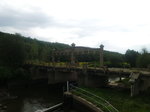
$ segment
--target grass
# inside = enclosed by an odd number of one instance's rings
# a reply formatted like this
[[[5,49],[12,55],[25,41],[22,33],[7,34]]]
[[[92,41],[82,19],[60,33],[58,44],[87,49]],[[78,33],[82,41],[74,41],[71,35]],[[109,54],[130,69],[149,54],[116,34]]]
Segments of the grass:
[[[100,108],[100,109],[103,110],[104,112],[109,112],[109,110],[113,110],[113,108],[109,104],[105,104],[105,101],[99,99],[96,99],[95,97],[91,96],[90,97],[86,94],[84,92],[81,91],[77,91],[77,90],[72,91],[73,94],[76,94],[77,96],[79,96],[87,100],[87,101],[92,102],[93,104]],[[108,110],[108,109],[110,109]],[[113,112],[113,111],[112,111]]]
[[[130,97],[130,92],[128,91],[123,91],[114,89],[106,88],[88,88],[82,87],[82,88],[95,94],[96,95],[101,97],[107,100],[108,101],[116,108],[121,112],[150,112],[150,90],[149,90],[145,93],[141,93],[141,94],[134,97]]]

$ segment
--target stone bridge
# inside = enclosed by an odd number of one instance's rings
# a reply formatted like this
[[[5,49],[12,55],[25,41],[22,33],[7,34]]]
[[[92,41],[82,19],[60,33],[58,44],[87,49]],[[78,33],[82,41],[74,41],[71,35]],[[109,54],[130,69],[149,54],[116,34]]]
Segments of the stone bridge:
[[[80,47],[75,47],[75,43],[74,45],[73,43],[71,49],[67,49],[63,51],[55,51],[55,49],[53,50],[52,55],[52,63],[53,64],[49,65],[27,64],[26,67],[31,70],[30,71],[32,75],[32,79],[34,80],[43,79],[47,79],[48,84],[53,84],[60,83],[68,81],[74,81],[78,82],[79,85],[90,87],[103,87],[108,85],[109,78],[111,77],[115,77],[120,78],[120,81],[123,78],[127,78],[129,79],[129,83],[131,87],[131,96],[132,96],[139,93],[141,91],[147,90],[150,86],[150,72],[139,71],[139,72],[133,70],[117,68],[107,68],[103,66],[103,45],[100,45],[100,49],[95,49]],[[76,66],[75,59],[75,54],[86,54],[88,53],[99,53],[99,61],[100,65],[97,69],[96,67],[90,68],[86,66],[88,65],[83,65],[83,67],[80,67]],[[70,65],[68,66],[57,66],[55,62],[56,61],[55,56],[57,56],[58,55],[69,55],[70,57]]]
[[[120,79],[124,78],[128,78],[129,79],[129,83],[131,87],[131,96],[132,96],[139,93],[141,91],[147,90],[150,86],[150,72],[145,72],[143,71],[137,72],[130,70],[126,69],[106,68],[88,68],[85,66],[81,68],[82,67],[59,67],[35,65],[27,65],[32,75],[32,80],[45,79],[47,79],[47,83],[50,84],[65,83],[63,82],[70,81],[75,81],[80,85],[88,87],[104,87],[108,85],[109,78],[114,77],[120,78]]]

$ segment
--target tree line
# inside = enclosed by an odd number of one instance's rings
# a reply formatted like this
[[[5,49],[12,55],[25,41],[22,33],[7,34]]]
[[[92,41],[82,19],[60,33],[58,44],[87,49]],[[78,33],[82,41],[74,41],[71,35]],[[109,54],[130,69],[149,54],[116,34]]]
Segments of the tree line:
[[[7,82],[7,80],[14,79],[29,79],[30,77],[29,71],[26,71],[22,66],[27,62],[33,62],[31,63],[38,62],[36,63],[41,62],[47,63],[52,62],[52,58],[53,50],[54,49],[58,51],[62,51],[64,49],[69,48],[72,46],[66,44],[60,43],[58,43],[46,42],[35,39],[33,39],[29,37],[25,37],[19,34],[12,34],[0,32],[0,82]],[[142,51],[140,52],[128,49],[125,54],[123,54],[115,52],[108,51],[104,51],[104,65],[108,67],[121,67],[121,68],[125,67],[127,68],[132,67],[145,68],[150,67],[150,54],[146,49],[142,49]],[[90,53],[88,54],[77,54],[75,55],[77,63],[82,62],[87,62],[89,63],[91,67],[98,66],[99,66],[99,48],[95,54]],[[60,62],[65,62],[69,63],[70,61],[70,56],[68,55],[63,55],[61,56],[56,56],[55,59]]]
[[[8,80],[16,80],[21,79],[26,80],[30,78],[30,76],[29,71],[25,70],[23,67],[23,65],[27,62],[47,62],[51,61],[51,57],[52,51],[54,48],[57,49],[64,49],[69,47],[70,46],[65,44],[59,43],[53,43],[36,40],[29,37],[25,37],[19,34],[11,34],[0,32],[0,83],[7,83]]]
[[[147,50],[146,48],[143,48],[141,52],[139,52],[132,50],[128,49],[125,54],[125,61],[128,63],[130,67],[143,68],[150,68],[150,54]]]
[[[69,47],[70,46],[65,44],[59,43],[53,43],[41,41],[27,37],[22,36],[19,34],[12,34],[4,33],[0,32],[0,65],[3,66],[8,66],[15,67],[19,66],[23,64],[27,61],[40,61],[47,62],[51,61],[51,57],[52,51],[54,48],[57,49],[64,49]]]
[[[0,32],[0,66],[17,67],[22,65],[26,62],[51,62],[52,60],[52,55],[53,49],[60,51],[67,48],[69,48],[72,46],[65,44],[59,43],[55,43],[40,41],[36,39],[33,39],[29,37],[25,37],[17,33],[18,34],[11,34]],[[149,65],[150,67],[150,54],[146,49],[142,49],[142,51],[140,52],[136,52],[138,51],[128,49],[125,54],[123,54],[115,52],[108,51],[104,51],[104,65],[110,67],[132,67],[147,68]],[[78,62],[87,62],[99,63],[99,50],[94,54],[79,54],[75,55],[77,63]],[[55,59],[60,61],[58,62],[69,62],[71,57],[63,55],[61,56],[56,56]]]

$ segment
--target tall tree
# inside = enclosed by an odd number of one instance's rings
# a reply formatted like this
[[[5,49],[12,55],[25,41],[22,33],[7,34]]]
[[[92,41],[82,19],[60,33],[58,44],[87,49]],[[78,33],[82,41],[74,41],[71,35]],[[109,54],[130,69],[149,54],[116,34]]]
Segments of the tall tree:
[[[23,40],[22,42],[18,36],[9,37],[8,35],[1,35],[0,38],[0,59],[1,65],[8,66],[18,66],[23,63],[25,58],[24,47]]]
[[[137,66],[143,68],[148,68],[146,67],[150,66],[150,52],[149,54],[146,48],[143,48],[142,51],[142,53],[138,56],[137,61]]]
[[[133,50],[128,49],[125,54],[125,60],[129,63],[131,67],[136,67],[136,61],[139,54],[139,53]]]

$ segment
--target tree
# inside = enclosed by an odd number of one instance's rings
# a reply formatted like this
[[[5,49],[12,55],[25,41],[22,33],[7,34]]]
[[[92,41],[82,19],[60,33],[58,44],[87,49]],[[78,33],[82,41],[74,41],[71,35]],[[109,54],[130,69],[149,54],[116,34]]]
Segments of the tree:
[[[131,67],[136,67],[136,61],[139,54],[139,53],[133,50],[128,49],[125,54],[125,58],[126,62],[128,62],[129,63]]]
[[[15,37],[10,37],[6,35],[2,35],[4,36],[0,36],[0,62],[1,62],[0,64],[4,66],[11,66],[13,67],[21,65],[24,61],[25,60],[24,47],[23,43],[17,36]]]
[[[137,61],[137,66],[143,68],[147,68],[150,64],[150,52],[149,54],[146,48],[143,48],[142,51],[142,53],[138,56]]]
[[[121,54],[116,52],[104,51],[104,64],[106,64],[106,66],[111,67],[122,67],[122,63],[124,62],[124,58],[123,54]]]

